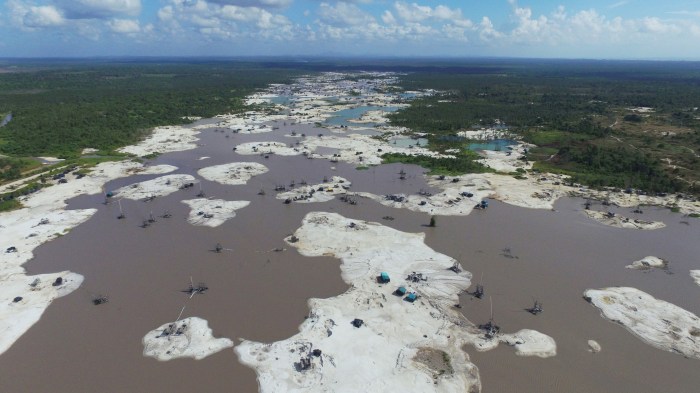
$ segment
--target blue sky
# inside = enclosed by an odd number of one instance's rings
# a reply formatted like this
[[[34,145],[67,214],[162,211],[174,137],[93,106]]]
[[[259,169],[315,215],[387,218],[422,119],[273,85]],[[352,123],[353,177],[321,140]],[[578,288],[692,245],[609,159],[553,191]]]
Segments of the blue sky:
[[[609,59],[700,59],[700,0],[591,0],[587,1],[553,0],[449,0],[425,1],[379,0],[0,0],[0,57],[145,56],[355,55],[378,56],[456,56],[551,57]]]

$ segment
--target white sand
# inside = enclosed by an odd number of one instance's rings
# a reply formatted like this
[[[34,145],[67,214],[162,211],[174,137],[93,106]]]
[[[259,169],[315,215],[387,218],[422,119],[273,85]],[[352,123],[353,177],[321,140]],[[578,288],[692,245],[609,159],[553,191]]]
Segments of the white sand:
[[[587,345],[588,343],[589,351],[593,353],[597,353],[601,351],[603,349],[602,348],[598,342],[594,340],[588,340]]]
[[[485,128],[478,130],[473,130],[461,131],[457,132],[457,135],[468,139],[484,141],[496,139],[503,139],[512,137],[512,135],[509,131],[505,130],[500,130],[493,128]]]
[[[690,273],[691,279],[692,277],[696,284],[700,286],[700,270],[690,270]]]
[[[12,344],[34,324],[38,322],[45,309],[57,298],[69,294],[79,287],[83,280],[83,276],[65,271],[58,273],[29,276],[22,274],[13,274],[7,275],[3,270],[0,274],[0,281],[2,285],[0,291],[0,354],[4,353]],[[55,286],[52,285],[59,276],[63,279],[63,284]],[[15,297],[23,297],[18,302],[14,302]],[[35,280],[39,280],[35,286],[30,286]]]
[[[580,189],[576,188],[569,191],[570,195],[584,198],[588,198],[602,201],[605,200],[609,201],[612,205],[629,208],[636,207],[641,205],[660,206],[670,208],[675,207],[679,209],[679,213],[684,214],[692,214],[690,213],[700,214],[700,200],[693,201],[687,198],[678,199],[675,194],[668,195],[663,197],[659,196],[641,195],[634,193],[628,194],[623,192],[603,191],[588,189]]]
[[[584,297],[601,310],[601,314],[604,318],[622,325],[641,340],[659,349],[681,354],[686,357],[700,359],[700,342],[697,338],[700,334],[700,320],[696,315],[673,304],[657,299],[650,295],[635,288],[623,287],[613,287],[597,290],[589,289],[584,292]]]
[[[647,221],[639,219],[633,219],[616,214],[612,217],[609,216],[604,212],[592,210],[584,210],[585,214],[589,217],[605,225],[620,228],[646,230],[653,230],[663,228],[666,226],[663,222],[651,221]]]
[[[498,337],[500,341],[514,347],[518,356],[535,356],[543,358],[552,357],[556,355],[556,344],[553,338],[537,331],[528,329],[524,329],[515,333],[499,335]]]
[[[423,243],[424,234],[403,233],[375,223],[352,220],[330,213],[309,213],[295,235],[300,240],[289,244],[298,248],[300,253],[307,256],[334,256],[342,260],[341,275],[351,287],[345,294],[329,299],[310,299],[310,316],[300,327],[300,333],[286,340],[268,344],[245,341],[235,348],[241,362],[256,369],[261,392],[362,391],[462,392],[480,388],[476,368],[461,349],[463,330],[459,325],[468,323],[450,308],[457,300],[457,294],[470,285],[468,271],[457,274],[446,269],[454,263],[453,259],[433,251]],[[450,356],[453,373],[438,376],[413,360],[418,348],[430,348],[446,352]],[[391,294],[400,285],[404,285],[421,296],[414,304]],[[409,284],[404,279],[412,270],[427,274],[428,280]],[[376,277],[382,270],[388,272],[393,281],[387,285],[377,284]],[[295,364],[309,355],[311,366],[308,370],[295,370]],[[366,323],[358,329],[350,324],[355,317]],[[321,349],[321,354],[317,357],[309,354],[314,349]]]
[[[249,111],[244,113],[216,115],[216,117],[219,121],[213,126],[222,128],[226,128],[234,133],[249,134],[255,134],[272,132],[274,128],[267,123],[277,121],[288,120],[286,115],[268,114],[256,111]],[[199,129],[212,128],[211,124],[194,127]]]
[[[141,200],[150,197],[160,197],[169,195],[179,190],[183,185],[197,182],[193,176],[185,174],[177,174],[173,175],[167,175],[150,180],[131,184],[118,189],[114,191],[114,198],[125,198],[135,200]]]
[[[647,256],[639,260],[635,261],[631,264],[625,267],[629,269],[644,270],[648,270],[653,268],[664,269],[668,267],[668,262],[660,258],[653,256]]]
[[[181,327],[184,323],[187,327],[181,335],[163,335],[163,331],[173,322],[166,323],[155,329],[147,333],[142,340],[144,347],[143,356],[153,357],[161,361],[166,361],[181,358],[192,358],[199,360],[225,349],[233,346],[232,340],[225,338],[214,338],[206,320],[196,317],[189,317],[176,322],[176,326]]]
[[[481,352],[495,349],[502,343],[514,347],[516,355],[526,357],[535,356],[545,358],[556,356],[556,342],[552,337],[537,331],[530,329],[523,329],[517,332],[509,334],[501,332],[492,338],[487,338],[483,331],[472,329],[470,333],[465,336],[465,342],[471,345],[477,350]]]
[[[296,203],[303,203],[326,202],[332,200],[338,195],[348,194],[346,188],[350,188],[351,184],[347,179],[337,176],[333,176],[328,182],[302,186],[293,189],[289,191],[280,193],[276,195],[276,199],[284,200],[289,199]]]
[[[381,155],[388,153],[397,153],[411,155],[422,155],[438,157],[443,156],[421,147],[407,148],[397,147],[381,140],[374,139],[366,135],[350,134],[346,136],[329,135],[320,137],[316,136],[308,136],[300,141],[299,145],[294,144],[290,145],[278,142],[248,142],[236,146],[236,152],[244,155],[275,154],[284,156],[305,155],[315,158],[325,159],[345,162],[357,165],[378,165],[382,163]],[[340,150],[335,157],[331,154],[319,154],[315,151],[320,147]]]
[[[533,147],[535,145],[520,143],[504,151],[495,151],[485,150],[479,153],[485,158],[476,160],[487,167],[503,173],[509,173],[517,171],[518,169],[525,170],[531,169],[534,163],[532,162],[520,159],[525,153],[525,150]]]
[[[456,177],[447,177],[441,181],[437,176],[429,176],[427,180],[429,185],[442,191],[429,196],[421,195],[400,195],[405,198],[400,202],[378,195],[360,192],[351,194],[372,199],[386,206],[401,208],[433,215],[469,215],[476,205],[486,198],[493,198],[512,205],[529,208],[546,209],[551,209],[558,198],[566,195],[564,191],[546,184],[541,184],[532,179],[518,180],[510,176],[494,174],[468,174]],[[472,193],[471,198],[462,193]],[[458,179],[457,183],[452,181]]]
[[[236,146],[236,150],[237,154],[248,155],[274,154],[282,156],[294,156],[303,154],[301,148],[293,147],[289,147],[287,144],[279,142],[248,142]]]
[[[254,176],[260,175],[269,171],[267,167],[261,164],[253,162],[236,162],[238,163],[233,163],[218,165],[200,169],[197,173],[207,180],[229,185],[240,185],[245,184]]]
[[[0,213],[0,300],[0,354],[8,348],[27,330],[37,321],[54,298],[68,294],[80,285],[83,277],[75,273],[65,272],[28,277],[21,265],[33,258],[33,250],[40,245],[66,233],[74,227],[88,220],[98,210],[94,209],[65,210],[67,200],[79,195],[103,193],[103,185],[110,180],[135,174],[153,174],[166,173],[177,168],[169,166],[159,166],[147,167],[135,162],[104,162],[92,168],[89,174],[79,180],[70,174],[65,176],[71,180],[64,184],[56,184],[32,194],[19,198],[24,208],[12,211]],[[57,275],[67,279],[67,283],[57,287],[50,286]],[[37,290],[30,291],[29,284],[39,277],[42,281]],[[21,296],[25,299],[17,303],[11,301],[17,296]],[[17,252],[5,252],[9,247],[15,247]]]
[[[170,152],[190,150],[197,147],[196,141],[198,140],[197,136],[200,132],[191,128],[176,126],[156,127],[149,136],[142,141],[135,145],[128,146],[118,149],[119,152],[133,154],[140,157],[152,154],[157,154]]]
[[[188,222],[193,225],[201,226],[216,227],[221,225],[228,220],[236,216],[236,211],[249,205],[250,201],[227,201],[219,199],[215,199],[197,198],[199,199],[185,200],[181,201],[191,207],[191,210],[188,217]]]

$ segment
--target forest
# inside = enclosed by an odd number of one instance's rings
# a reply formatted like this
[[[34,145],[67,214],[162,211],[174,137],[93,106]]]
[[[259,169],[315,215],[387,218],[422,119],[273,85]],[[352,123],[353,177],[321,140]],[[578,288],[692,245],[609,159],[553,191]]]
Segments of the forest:
[[[299,72],[261,67],[256,63],[216,61],[206,62],[166,61],[134,61],[110,62],[94,61],[40,61],[3,64],[4,72],[0,73],[0,114],[11,114],[11,120],[0,126],[0,155],[6,156],[0,162],[0,182],[17,178],[37,163],[22,157],[51,156],[62,158],[77,158],[84,147],[98,148],[101,155],[111,155],[113,149],[136,142],[150,129],[156,126],[188,123],[187,116],[209,117],[219,114],[244,110],[242,98],[253,91],[270,83],[284,83]]]
[[[696,63],[668,62],[520,61],[495,61],[493,69],[482,67],[475,70],[447,68],[441,71],[407,73],[402,77],[401,86],[407,90],[420,89],[436,89],[437,94],[415,100],[408,109],[392,113],[391,124],[407,127],[416,132],[428,133],[432,148],[441,152],[446,146],[435,142],[449,140],[452,147],[465,147],[470,141],[457,137],[457,132],[505,123],[511,133],[539,147],[530,151],[528,159],[536,161],[535,168],[572,175],[574,181],[596,187],[632,188],[652,192],[698,192],[700,177],[700,112],[700,68]]]

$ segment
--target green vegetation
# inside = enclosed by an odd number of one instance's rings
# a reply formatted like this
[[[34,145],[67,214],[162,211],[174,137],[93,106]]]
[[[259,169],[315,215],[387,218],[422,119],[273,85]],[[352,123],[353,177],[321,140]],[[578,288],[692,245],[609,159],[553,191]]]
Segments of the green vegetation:
[[[17,201],[13,199],[11,200],[0,200],[0,212],[3,212],[18,209],[22,207],[20,203],[20,202]]]
[[[574,181],[596,187],[636,188],[651,192],[700,192],[700,109],[700,72],[694,65],[686,63],[504,60],[485,63],[475,61],[458,64],[447,62],[428,71],[409,73],[402,77],[401,86],[408,90],[432,88],[442,92],[433,96],[416,99],[409,108],[390,114],[392,125],[408,127],[414,132],[429,132],[430,149],[443,152],[449,143],[461,149],[467,142],[456,136],[458,131],[506,124],[511,132],[538,146],[527,153],[527,159],[536,161],[535,169],[570,174]],[[424,165],[434,170],[436,163],[429,160],[406,159]],[[638,107],[654,108],[639,113]],[[473,168],[460,168],[455,170],[469,171]]]
[[[38,160],[22,158],[4,157],[0,157],[0,184],[18,179],[25,173],[42,165]]]
[[[0,113],[13,113],[13,120],[0,129],[0,153],[17,157],[48,155],[64,158],[76,157],[82,148],[91,147],[107,151],[135,142],[154,126],[187,123],[186,116],[210,117],[217,114],[244,110],[243,96],[272,82],[286,82],[299,72],[287,70],[280,71],[260,64],[235,62],[183,63],[166,62],[106,63],[95,61],[79,63],[57,61],[52,63],[18,65],[18,72],[0,74]]]
[[[14,210],[22,207],[21,203],[17,199],[18,197],[30,194],[37,191],[42,188],[47,187],[42,181],[38,182],[32,182],[24,186],[12,191],[0,194],[0,211],[5,211]]]
[[[465,153],[457,154],[455,158],[446,158],[448,157],[438,158],[429,156],[421,155],[414,156],[396,153],[389,153],[382,155],[383,163],[402,163],[418,165],[430,170],[429,174],[438,175],[457,175],[467,173],[476,173],[489,172],[490,170],[474,160],[479,157],[475,153],[468,151],[463,152]]]

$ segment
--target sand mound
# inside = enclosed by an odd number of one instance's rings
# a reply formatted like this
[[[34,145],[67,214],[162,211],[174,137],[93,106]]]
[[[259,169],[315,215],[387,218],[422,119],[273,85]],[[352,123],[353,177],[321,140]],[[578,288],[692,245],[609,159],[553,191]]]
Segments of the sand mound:
[[[635,288],[623,287],[614,287],[597,290],[591,289],[584,291],[584,297],[595,306],[601,310],[601,315],[608,320],[619,323],[636,336],[648,344],[663,350],[681,354],[685,356],[700,359],[700,320],[696,315],[673,304],[657,299],[650,295]]]
[[[233,346],[233,342],[227,338],[214,338],[206,320],[196,317],[190,317],[174,322],[169,322],[147,333],[142,340],[144,346],[143,355],[163,361],[188,357],[199,360],[225,349]]]

